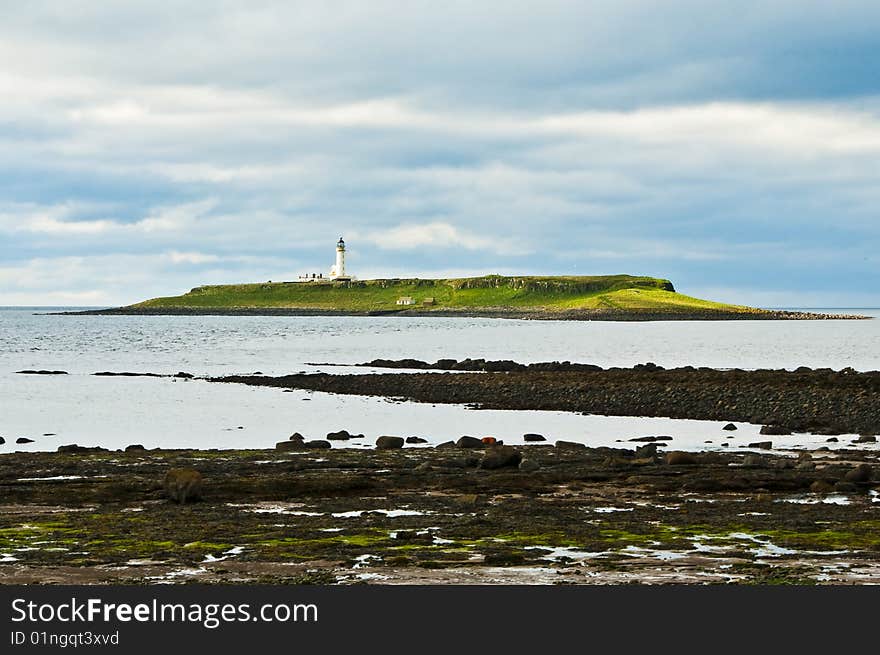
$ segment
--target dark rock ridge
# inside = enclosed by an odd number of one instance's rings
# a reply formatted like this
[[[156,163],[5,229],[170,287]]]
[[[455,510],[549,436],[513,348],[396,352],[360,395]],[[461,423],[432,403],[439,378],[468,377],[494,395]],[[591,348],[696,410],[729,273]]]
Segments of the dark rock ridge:
[[[20,371],[16,371],[17,374],[38,375],[68,375],[68,372],[59,370],[22,370]]]
[[[762,424],[775,431],[794,432],[850,433],[872,435],[880,433],[880,372],[802,368],[795,370],[722,370],[688,367],[669,369],[646,367],[600,369],[589,365],[554,363],[488,372],[476,359],[478,372],[449,374],[441,372],[368,374],[360,375],[300,374],[275,377],[244,375],[209,378],[213,381],[312,390],[335,393],[403,398],[420,402],[469,404],[477,408],[565,411],[616,416],[646,416],[742,422]]]

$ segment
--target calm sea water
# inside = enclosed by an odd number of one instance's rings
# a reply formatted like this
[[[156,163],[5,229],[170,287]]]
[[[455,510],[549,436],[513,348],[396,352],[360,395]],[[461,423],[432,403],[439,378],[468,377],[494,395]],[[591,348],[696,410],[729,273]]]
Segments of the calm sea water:
[[[342,428],[367,435],[366,446],[379,434],[422,435],[434,443],[464,434],[495,435],[517,444],[525,431],[598,445],[645,434],[672,434],[675,446],[713,448],[729,438],[715,422],[572,415],[555,412],[472,411],[462,407],[390,402],[380,399],[146,378],[99,378],[89,374],[102,370],[171,373],[186,371],[196,375],[257,372],[280,374],[301,371],[359,372],[370,369],[326,367],[314,363],[354,364],[378,357],[425,359],[479,357],[527,362],[565,360],[623,367],[650,361],[668,367],[684,365],[745,368],[850,367],[860,370],[880,370],[880,321],[768,321],[623,323],[531,321],[451,318],[339,317],[201,317],[65,316],[39,315],[47,309],[0,308],[0,434],[8,441],[0,450],[53,450],[64,442],[118,448],[134,442],[150,447],[267,447],[296,430],[314,438]],[[58,369],[70,372],[67,376],[16,376],[20,369]],[[757,433],[758,426],[742,426],[730,446]],[[817,444],[819,438],[796,434],[789,445]],[[37,440],[33,445],[12,444],[19,435]],[[857,311],[880,318],[879,310]]]

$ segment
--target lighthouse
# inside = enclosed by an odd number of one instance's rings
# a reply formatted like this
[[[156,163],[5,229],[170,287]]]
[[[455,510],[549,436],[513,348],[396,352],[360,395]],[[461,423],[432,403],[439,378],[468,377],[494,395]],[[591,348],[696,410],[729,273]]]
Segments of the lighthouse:
[[[341,236],[336,245],[336,262],[330,273],[330,280],[347,281],[353,279],[346,274],[345,267],[345,242]]]

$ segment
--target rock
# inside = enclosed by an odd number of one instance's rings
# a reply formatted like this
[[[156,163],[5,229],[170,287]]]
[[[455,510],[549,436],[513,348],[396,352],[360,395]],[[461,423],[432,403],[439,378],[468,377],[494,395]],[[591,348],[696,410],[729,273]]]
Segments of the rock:
[[[836,437],[833,437],[826,439],[826,442],[829,443],[838,443],[839,441],[840,440]]]
[[[275,449],[279,451],[296,451],[305,449],[305,445],[302,441],[294,440],[295,441],[288,440],[275,443]]]
[[[658,444],[656,443],[649,443],[636,448],[635,453],[635,457],[638,458],[655,457],[658,453],[657,454]]]
[[[4,437],[0,437],[0,445],[2,445],[6,443],[6,441]]]
[[[406,439],[406,443],[411,444],[423,444],[428,442],[427,439],[422,438],[417,436],[411,436]]]
[[[556,440],[555,447],[559,449],[570,450],[587,450],[587,445],[580,443],[561,440]]]
[[[753,454],[749,454],[744,457],[743,462],[743,467],[763,467],[765,464],[765,460],[761,455]]]
[[[851,493],[856,492],[860,489],[858,487],[855,483],[848,481],[837,481],[834,486],[834,491],[842,493]]]
[[[765,425],[761,427],[760,432],[761,435],[774,436],[779,436],[790,435],[793,433],[787,428],[782,426],[774,425]]]
[[[71,454],[95,452],[107,452],[107,448],[97,447],[86,447],[75,444],[61,445],[57,449],[57,453],[67,454]]]
[[[26,437],[20,437],[16,439],[15,443],[17,444],[21,444],[34,443],[34,440]]]
[[[295,432],[289,438],[290,441],[303,442],[305,441],[305,439],[301,433]]]
[[[644,437],[632,438],[627,441],[634,442],[647,442],[668,441],[672,441],[674,437],[668,436],[646,436]]]
[[[816,464],[809,460],[802,460],[796,465],[796,469],[801,470],[815,470]]]
[[[672,451],[666,454],[665,459],[666,464],[673,466],[694,465],[698,464],[698,459],[694,454],[682,451]]]
[[[304,442],[303,446],[307,449],[330,449],[331,445],[329,441],[323,440],[312,440]]]
[[[398,449],[403,447],[405,442],[402,437],[392,436],[380,436],[376,441],[376,449]]]
[[[809,488],[811,492],[815,493],[824,494],[832,492],[835,488],[830,484],[823,480],[816,480],[811,484]]]
[[[173,376],[174,378],[187,379],[193,379],[193,375],[189,373],[180,371]]]
[[[541,467],[535,460],[525,458],[520,461],[519,466],[519,470],[526,472],[532,472],[537,470]]]
[[[860,435],[859,437],[853,440],[853,443],[877,443],[877,438],[873,435]]]
[[[484,469],[496,469],[506,467],[515,467],[519,465],[522,460],[522,456],[520,452],[511,446],[493,446],[488,448],[481,462],[480,467]]]
[[[736,425],[732,423],[729,423],[723,427],[722,430],[729,431],[735,431],[738,429]]]
[[[523,435],[524,442],[543,442],[547,440],[543,435],[535,433],[528,433]]]
[[[455,448],[456,446],[456,442],[450,441],[445,441],[435,446],[435,449],[444,449]]]
[[[480,439],[483,445],[489,446],[494,445],[498,443],[498,441],[495,437],[491,436],[486,436]]]
[[[132,444],[127,446],[126,446],[124,450],[125,452],[146,451],[145,447],[141,444]]]
[[[352,437],[349,432],[345,430],[341,430],[337,432],[331,432],[326,435],[327,440],[348,440]]]
[[[68,375],[68,372],[59,370],[23,370],[15,372],[18,374],[41,375]]]
[[[846,473],[844,477],[844,481],[855,483],[863,483],[870,482],[872,477],[873,472],[871,466],[865,463],[861,463]]]
[[[483,442],[479,439],[469,436],[461,436],[455,445],[459,448],[480,448],[484,447]]]
[[[768,450],[772,449],[772,441],[764,441],[762,442],[753,442],[748,444],[748,448],[752,448]]]
[[[203,479],[201,473],[191,468],[172,468],[165,475],[163,481],[163,487],[168,498],[180,504],[197,500],[201,498]]]

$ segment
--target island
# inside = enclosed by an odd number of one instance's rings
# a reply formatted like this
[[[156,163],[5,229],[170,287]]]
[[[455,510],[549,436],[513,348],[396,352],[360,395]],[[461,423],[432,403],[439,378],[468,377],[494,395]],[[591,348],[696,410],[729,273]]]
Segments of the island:
[[[82,314],[183,315],[199,314],[230,315],[318,315],[411,316],[426,317],[450,316],[557,320],[685,320],[863,318],[861,317],[761,309],[704,300],[677,293],[671,280],[644,276],[620,275],[590,276],[515,276],[488,275],[478,277],[443,279],[397,278],[362,280],[346,277],[334,279],[318,277],[302,278],[298,281],[199,286],[182,295],[156,298],[123,307],[75,312]]]

